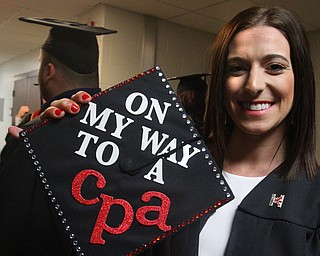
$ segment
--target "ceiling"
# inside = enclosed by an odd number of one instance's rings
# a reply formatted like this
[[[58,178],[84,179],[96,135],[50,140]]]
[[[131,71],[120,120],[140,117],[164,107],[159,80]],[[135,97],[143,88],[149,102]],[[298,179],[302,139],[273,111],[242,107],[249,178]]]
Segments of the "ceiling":
[[[48,17],[76,21],[77,17],[91,9],[98,4],[102,3],[121,8],[158,17],[159,18],[208,32],[215,33],[221,28],[223,24],[235,15],[239,11],[248,7],[259,4],[268,5],[278,5],[286,7],[296,12],[301,18],[308,32],[320,30],[320,0],[216,0],[0,0],[0,64],[4,63],[28,52],[34,49],[39,48],[48,32],[47,28],[40,26],[35,27],[25,23],[18,21],[18,17],[24,16],[31,17]]]

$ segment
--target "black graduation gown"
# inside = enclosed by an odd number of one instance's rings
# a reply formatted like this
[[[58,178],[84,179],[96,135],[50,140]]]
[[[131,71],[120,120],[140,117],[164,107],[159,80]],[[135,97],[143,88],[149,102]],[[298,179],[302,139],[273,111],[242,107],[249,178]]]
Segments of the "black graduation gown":
[[[13,160],[7,162],[0,171],[0,256],[42,256],[69,256],[71,252],[71,245],[67,239],[60,223],[57,222],[57,218],[46,195],[40,180],[37,176],[29,156],[21,143],[11,155]]]
[[[57,222],[57,219],[39,178],[37,176],[29,156],[20,140],[10,137],[1,153],[0,174],[0,255],[3,256],[58,256],[71,255],[71,245],[64,232],[60,223]],[[42,106],[42,110],[46,109],[53,100],[67,97],[69,98],[78,91],[84,90],[93,95],[101,90],[98,88],[79,88],[79,89],[68,91],[56,97],[45,105]]]
[[[270,174],[254,188],[242,202],[237,209],[232,229],[225,253],[225,256],[320,256],[320,234],[319,230],[320,222],[320,175],[311,181],[307,179],[303,173],[294,181],[284,181],[278,174],[278,170]],[[164,241],[159,251],[154,250],[143,255],[179,256],[181,255],[194,256],[198,255],[197,251],[198,247],[198,236],[205,221],[201,223],[196,223],[180,233],[180,239],[173,238]],[[282,205],[280,199],[277,203],[277,197],[279,200],[282,194]],[[184,243],[187,239],[190,242]],[[272,196],[275,200],[270,200]],[[214,251],[211,255],[215,256]]]
[[[319,175],[312,181],[308,180],[302,172],[297,180],[284,182],[275,171],[266,177],[258,186],[254,188],[242,202],[237,210],[225,255],[249,256],[252,255],[267,256],[271,255],[276,256],[295,256],[320,255],[320,235],[319,231],[320,219],[320,179]],[[276,202],[271,200],[272,194],[277,197],[284,196],[281,207],[277,206]]]

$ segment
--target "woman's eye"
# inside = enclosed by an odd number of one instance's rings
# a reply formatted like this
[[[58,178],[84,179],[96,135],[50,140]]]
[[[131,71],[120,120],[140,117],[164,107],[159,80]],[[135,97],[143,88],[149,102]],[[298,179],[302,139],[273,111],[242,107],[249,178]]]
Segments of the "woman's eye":
[[[245,70],[246,69],[242,66],[238,65],[235,65],[227,67],[227,74],[230,75],[239,75],[243,74],[243,73]]]
[[[276,64],[271,64],[266,67],[266,69],[270,72],[275,73],[279,73],[288,68],[285,68],[287,67],[282,64],[274,63]]]

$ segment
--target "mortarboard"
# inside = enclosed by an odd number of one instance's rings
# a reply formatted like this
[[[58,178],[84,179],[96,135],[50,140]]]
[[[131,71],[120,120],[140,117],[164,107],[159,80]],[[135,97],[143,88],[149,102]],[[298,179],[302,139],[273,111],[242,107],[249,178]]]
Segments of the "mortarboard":
[[[71,69],[81,74],[88,74],[98,70],[98,64],[99,50],[96,36],[115,33],[118,31],[108,29],[101,27],[87,26],[89,25],[71,21],[65,21],[49,18],[42,18],[20,17],[19,20],[22,21],[35,24],[51,27],[49,35],[43,44],[42,49],[49,54]]]
[[[198,131],[190,120],[159,66],[155,67],[95,95],[90,103],[81,107],[80,113],[75,116],[67,116],[60,120],[46,120],[22,132],[20,136],[46,192],[59,221],[64,228],[78,255],[136,255],[187,226],[214,212],[218,208],[233,199],[233,195]]]
[[[180,91],[189,90],[197,90],[197,88],[200,90],[206,90],[207,88],[206,78],[207,76],[211,76],[211,74],[207,73],[201,73],[197,74],[193,74],[175,77],[168,78],[168,81],[180,80],[179,81],[178,85],[177,90],[180,90],[176,92],[179,93]],[[203,78],[204,76],[204,80]]]

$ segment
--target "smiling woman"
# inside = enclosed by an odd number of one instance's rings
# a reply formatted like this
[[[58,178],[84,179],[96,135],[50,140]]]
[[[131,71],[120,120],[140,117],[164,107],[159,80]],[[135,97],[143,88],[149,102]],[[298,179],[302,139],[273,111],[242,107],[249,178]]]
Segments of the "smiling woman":
[[[266,26],[257,26],[240,32],[236,35],[229,47],[227,70],[225,103],[229,114],[235,124],[234,130],[232,136],[232,141],[246,139],[245,134],[260,135],[269,133],[268,143],[270,143],[273,138],[276,146],[284,135],[285,125],[283,121],[290,111],[293,102],[294,86],[294,76],[290,59],[290,48],[288,42],[281,32],[272,27]],[[257,176],[263,168],[259,166],[257,172]],[[256,143],[252,144],[256,149]],[[284,151],[284,146],[280,148]]]
[[[305,172],[309,178],[317,174],[317,166],[315,156],[315,87],[313,71],[309,50],[309,44],[304,29],[299,23],[299,19],[293,12],[279,8],[257,8],[249,9],[240,13],[226,25],[218,35],[212,47],[212,77],[204,129],[205,135],[211,147],[211,151],[215,158],[226,171],[247,176],[257,176],[266,175],[281,164],[281,175],[291,180],[301,172]],[[251,163],[254,158],[256,163]]]
[[[319,255],[319,241],[305,238],[317,237],[320,210],[317,205],[319,194],[319,182],[318,167],[315,156],[315,84],[307,37],[298,17],[292,12],[282,8],[253,7],[242,12],[228,22],[218,35],[212,47],[211,68],[212,78],[209,90],[208,104],[205,119],[204,132],[212,154],[223,170],[223,174],[235,195],[235,199],[212,215],[205,224],[200,234],[199,256],[223,255]],[[306,212],[314,221],[306,221]],[[295,205],[299,197],[299,206]],[[307,247],[313,243],[313,248]]]

